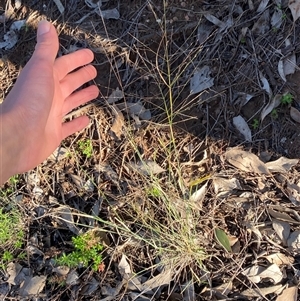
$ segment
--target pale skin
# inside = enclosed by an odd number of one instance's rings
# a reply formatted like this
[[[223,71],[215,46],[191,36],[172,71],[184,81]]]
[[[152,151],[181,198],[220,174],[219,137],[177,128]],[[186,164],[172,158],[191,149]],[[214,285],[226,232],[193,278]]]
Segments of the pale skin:
[[[95,84],[75,92],[80,86],[96,77],[96,69],[90,64],[94,57],[92,51],[83,49],[56,59],[59,46],[57,33],[53,25],[46,21],[41,21],[38,28],[36,48],[31,58],[22,71],[13,88],[4,101],[0,106],[0,136],[1,140],[0,151],[1,164],[0,177],[0,184],[2,184],[15,174],[22,173],[32,169],[42,162],[60,145],[61,141],[70,135],[85,128],[89,123],[89,118],[85,115],[68,122],[63,122],[63,117],[74,108],[87,102],[97,97],[99,92]]]

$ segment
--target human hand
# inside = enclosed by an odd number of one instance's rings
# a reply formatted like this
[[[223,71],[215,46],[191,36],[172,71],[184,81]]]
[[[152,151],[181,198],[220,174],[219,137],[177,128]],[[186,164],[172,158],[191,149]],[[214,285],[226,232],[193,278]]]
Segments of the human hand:
[[[49,156],[59,145],[64,138],[76,132],[81,130],[89,124],[88,116],[81,116],[69,122],[63,123],[63,117],[74,108],[97,97],[99,89],[93,85],[75,92],[80,86],[96,77],[96,69],[90,65],[84,66],[93,60],[93,53],[87,49],[80,50],[56,59],[59,46],[58,37],[54,26],[46,21],[41,21],[38,28],[37,37],[37,44],[32,57],[24,68],[11,91],[0,107],[1,145],[0,151],[1,161],[0,184],[14,174],[27,171],[35,167]]]

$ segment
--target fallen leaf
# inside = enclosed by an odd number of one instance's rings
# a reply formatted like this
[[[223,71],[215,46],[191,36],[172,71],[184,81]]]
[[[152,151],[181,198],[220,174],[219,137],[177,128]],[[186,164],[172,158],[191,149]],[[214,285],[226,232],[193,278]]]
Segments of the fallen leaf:
[[[86,5],[91,8],[100,8],[102,5],[102,0],[97,1],[93,0],[85,0]]]
[[[251,266],[253,267],[248,268],[243,271],[243,275],[247,276],[251,282],[255,283],[260,283],[262,279],[272,279],[273,283],[275,284],[279,283],[282,279],[283,275],[280,269],[276,264],[273,264],[266,268],[258,265]]]
[[[195,294],[195,290],[193,280],[189,281],[184,285],[183,286],[183,301],[195,301],[196,299]]]
[[[65,266],[56,266],[58,267],[54,267],[52,271],[58,275],[61,276],[65,276],[69,273],[70,269],[69,267]]]
[[[295,252],[299,252],[300,250],[300,230],[298,230],[293,232],[292,232],[290,236],[287,241],[287,243],[288,247],[289,247]]]
[[[140,102],[132,103],[134,102],[125,102],[127,103],[118,104],[118,108],[122,110],[122,109],[126,109],[130,115],[134,115],[137,116],[143,120],[150,120],[151,118],[151,114],[150,110],[146,109]]]
[[[283,275],[280,269],[277,264],[273,264],[271,265],[262,271],[259,275],[262,279],[272,279],[272,280],[274,283],[275,284],[279,283],[283,278]]]
[[[294,258],[286,255],[282,253],[274,253],[266,256],[265,257],[269,262],[273,264],[277,264],[278,266],[283,265],[289,265],[293,264],[294,260]]]
[[[300,206],[300,187],[298,185],[294,184],[287,183],[287,184],[286,188],[289,199],[295,206]]]
[[[268,4],[269,0],[261,0],[257,10],[257,13],[260,13],[264,11]]]
[[[104,10],[96,9],[95,11],[98,15],[104,19],[113,19],[118,20],[120,18],[120,14],[117,8],[115,8],[113,9]]]
[[[295,53],[293,53],[287,57],[284,58],[279,60],[278,66],[278,70],[279,74],[283,80],[285,83],[286,81],[286,76],[294,73],[296,69],[297,64],[296,61],[296,57]],[[285,46],[287,47],[291,45],[291,43],[289,39],[286,39],[285,42]]]
[[[270,172],[274,172],[285,173],[288,171],[299,162],[299,159],[289,159],[285,157],[280,157],[279,159],[265,163],[266,167],[268,168]]]
[[[231,164],[237,168],[244,171],[248,172],[252,172],[260,174],[269,174],[269,171],[266,166],[256,155],[249,152],[244,151],[239,148],[232,148],[225,152],[225,159]]]
[[[298,300],[297,295],[298,297],[298,287],[296,286],[292,286],[294,287],[290,287],[283,290],[281,294],[277,297],[276,301],[296,301]]]
[[[167,269],[158,275],[148,280],[142,284],[142,289],[143,293],[150,291],[153,289],[160,287],[164,285],[168,285],[173,279],[173,274],[171,270],[172,269]]]
[[[199,210],[202,206],[202,203],[205,197],[207,191],[207,187],[208,183],[207,181],[203,186],[192,194],[189,199],[190,202],[193,203],[199,207],[200,207]]]
[[[6,282],[10,283],[8,284],[16,285],[15,279],[18,275],[22,269],[23,268],[19,263],[15,263],[11,262],[7,264],[7,268],[6,269],[9,276],[9,277]]]
[[[264,11],[259,18],[255,23],[252,29],[253,34],[256,36],[260,36],[266,34],[270,29],[270,25],[269,27],[270,21],[270,13],[269,9],[268,9]]]
[[[250,129],[247,123],[242,116],[241,117],[240,115],[233,118],[233,123],[234,125],[237,129],[244,137],[246,141],[251,142],[252,140],[252,134]]]
[[[290,110],[290,115],[292,119],[296,122],[300,123],[300,114],[299,110],[295,109],[297,108],[291,107]]]
[[[263,75],[260,70],[259,72],[259,76],[261,81],[263,85],[262,89],[265,90],[268,94],[270,97],[272,94],[272,93],[269,82],[268,81]]]
[[[229,239],[227,235],[223,230],[219,229],[215,229],[215,236],[219,244],[224,247],[226,251],[230,252],[232,251],[231,248]]]
[[[66,284],[69,285],[74,285],[78,284],[79,277],[77,272],[74,270],[72,270],[68,275],[66,280]]]
[[[271,18],[271,22],[272,28],[280,29],[279,28],[281,27],[283,20],[283,11],[280,7],[276,6],[274,9],[274,12]]]
[[[300,0],[289,0],[288,7],[290,8],[293,18],[293,19],[295,23],[298,18],[299,18],[300,14]]]
[[[61,14],[63,14],[65,10],[65,9],[60,0],[53,0]]]
[[[196,68],[196,69],[191,79],[190,80],[190,93],[193,94],[201,92],[213,86],[214,84],[214,79],[210,77],[211,72],[209,66],[205,66],[201,68]]]
[[[127,275],[132,273],[132,271],[130,265],[127,260],[126,256],[123,254],[122,253],[122,257],[118,265],[119,272],[123,278],[124,278],[126,274],[127,274]]]
[[[225,23],[219,20],[219,19],[214,16],[210,14],[204,14],[205,17],[208,21],[221,28],[224,28],[225,27]]]
[[[214,176],[213,181],[214,190],[217,195],[217,197],[226,197],[232,194],[233,190],[242,190],[242,188],[239,181],[235,178],[228,179],[221,177],[215,177]]]
[[[40,293],[44,288],[46,282],[47,276],[37,276],[31,277],[29,276],[21,286],[19,292],[22,297],[25,297],[31,295],[36,295]]]
[[[25,25],[26,21],[27,20],[20,20],[12,23],[11,27],[10,25],[10,29],[4,36],[4,42],[0,42],[0,49],[3,49],[7,50],[11,49],[15,46],[18,41],[18,31]]]
[[[272,286],[263,288],[254,288],[248,289],[242,292],[241,293],[242,296],[249,297],[265,297],[266,295],[274,293],[277,294],[281,293],[283,285],[276,285],[276,286]]]
[[[263,121],[266,116],[270,113],[272,112],[272,110],[276,108],[280,105],[282,96],[281,94],[276,94],[271,100],[264,108],[261,113],[261,121]]]
[[[299,224],[299,222],[298,222],[289,215],[286,213],[282,212],[278,212],[270,208],[268,208],[268,213],[274,218],[289,222],[296,224]]]
[[[272,226],[278,236],[283,243],[284,247],[287,243],[287,240],[290,234],[290,227],[289,223],[282,221],[281,221],[274,219],[272,222]]]
[[[112,104],[118,101],[123,98],[124,98],[124,94],[123,91],[122,91],[117,87],[109,96],[107,100],[108,105],[109,104]]]
[[[216,292],[222,295],[223,296],[227,297],[230,292],[231,292],[233,288],[233,284],[230,280],[230,282],[221,284],[221,285],[214,287],[212,287],[212,291],[215,292]]]
[[[200,24],[198,28],[197,35],[198,42],[200,45],[206,41],[212,32],[213,30],[213,24],[212,26],[211,22],[205,21],[203,20]]]
[[[116,105],[112,105],[112,111],[115,117],[115,118],[112,125],[111,130],[115,134],[118,139],[121,139],[121,137],[123,134],[123,128],[125,124],[125,122],[124,117],[122,113],[118,108]]]
[[[136,163],[132,162],[129,163],[129,164],[132,168],[145,175],[149,175],[153,174],[154,175],[159,174],[165,171],[165,169],[161,168],[156,162],[149,160],[143,160],[145,161],[140,161]]]
[[[83,286],[80,290],[80,295],[86,296],[90,296],[94,293],[95,293],[98,288],[100,283],[93,277],[89,277],[89,279],[88,283]]]
[[[61,147],[59,147],[50,155],[49,159],[54,161],[57,162],[67,157],[69,153],[67,149],[63,147],[59,146]]]
[[[71,211],[68,207],[64,206],[61,206],[55,210],[56,214],[60,217],[60,221],[62,221],[68,227],[70,231],[77,235],[79,234],[79,230],[74,224],[73,216]]]
[[[253,95],[242,92],[238,92],[235,99],[234,99],[233,103],[234,105],[242,107],[248,103],[253,97]]]
[[[248,278],[251,282],[255,283],[259,283],[261,281],[261,277],[258,275],[265,269],[261,266],[255,265],[253,266],[248,268],[243,271],[242,274]]]

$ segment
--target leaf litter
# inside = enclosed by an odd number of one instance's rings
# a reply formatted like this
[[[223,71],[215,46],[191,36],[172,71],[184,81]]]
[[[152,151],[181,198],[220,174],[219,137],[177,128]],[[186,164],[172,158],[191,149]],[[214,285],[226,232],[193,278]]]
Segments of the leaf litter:
[[[82,39],[96,51],[96,67],[104,71],[96,81],[103,95],[111,95],[102,104],[105,108],[91,107],[93,124],[86,132],[79,133],[75,138],[92,137],[95,151],[89,163],[78,155],[71,157],[57,151],[52,159],[42,164],[36,171],[37,183],[28,176],[19,207],[29,215],[30,231],[37,231],[40,239],[28,249],[26,261],[20,260],[21,272],[9,279],[17,283],[14,278],[27,279],[29,284],[38,283],[32,291],[29,286],[23,291],[36,292],[43,286],[42,294],[51,295],[49,288],[57,288],[56,276],[70,285],[60,290],[61,298],[90,299],[92,293],[102,300],[133,298],[138,301],[145,300],[171,299],[171,293],[184,300],[217,299],[280,299],[281,294],[287,297],[291,278],[299,280],[291,265],[299,247],[299,220],[297,216],[299,167],[297,158],[281,140],[283,136],[297,145],[297,136],[287,135],[290,117],[285,111],[299,108],[295,97],[292,106],[277,105],[280,95],[290,88],[290,71],[298,55],[296,40],[292,34],[298,32],[298,24],[291,24],[292,17],[285,4],[278,1],[250,1],[224,2],[221,10],[213,3],[202,3],[191,11],[188,2],[183,2],[171,12],[166,8],[165,21],[160,14],[162,4],[152,7],[150,2],[144,7],[134,1],[136,13],[123,0],[118,7],[123,18],[117,14],[105,15],[104,11],[116,13],[112,2],[92,1],[76,10],[78,36],[63,29],[73,46]],[[105,269],[93,274],[90,269],[73,271],[55,266],[53,258],[63,251],[70,251],[70,238],[90,227],[104,227],[108,238],[105,247]],[[172,88],[175,104],[187,105],[197,118],[192,118],[198,139],[188,133],[182,134],[177,128],[179,116],[189,117],[185,111],[176,112],[174,120],[174,136],[170,139],[169,127],[157,124],[166,116],[160,111],[163,99],[172,100],[162,86],[162,96],[153,87],[158,79],[156,72],[162,65],[161,76],[166,78],[164,56],[171,52],[171,70],[182,59],[187,66],[192,59],[192,67],[186,67],[191,81],[183,81],[178,70],[169,77],[177,83]],[[157,224],[165,227],[157,236],[161,238],[160,251],[167,252],[170,258],[184,258],[180,266],[156,269],[156,261],[160,256],[149,238],[157,229]],[[240,130],[232,127],[233,116],[240,116],[247,123],[254,119],[261,119],[262,125],[259,129],[251,129],[252,134],[243,134],[244,123]],[[167,47],[155,48],[155,44],[163,46],[157,19],[171,28]],[[253,266],[262,267],[261,271],[251,276],[258,281],[255,286],[246,279],[242,272]],[[119,264],[124,255],[130,268],[123,284]],[[19,32],[20,41],[34,40],[30,26]],[[238,130],[247,143],[244,148],[229,149],[236,144]],[[186,167],[184,163],[201,161],[203,148],[209,154],[203,164]],[[76,22],[69,13],[74,8],[65,6],[62,18]],[[105,48],[103,40],[90,41],[101,33],[111,44]],[[79,177],[73,181],[71,175],[87,174],[91,179],[90,183]],[[57,17],[61,12],[53,4],[55,16],[46,16],[61,22]],[[205,251],[209,254],[203,259],[189,257]],[[64,150],[72,149],[73,137],[64,144]],[[157,54],[157,61],[151,61],[146,53]],[[171,247],[163,235],[172,233]],[[152,227],[145,229],[144,220],[153,221]],[[218,241],[212,228],[222,231]],[[163,187],[163,193],[155,190],[156,183]],[[72,165],[68,173],[61,167],[65,165]],[[208,89],[210,99],[202,101]],[[275,108],[278,114],[277,120],[271,113]],[[62,39],[63,48],[69,49],[69,45]],[[180,96],[181,85],[186,93],[184,97]],[[139,123],[138,127],[131,128],[132,121]],[[189,152],[182,151],[182,145],[188,146]],[[173,215],[169,221],[166,215],[170,210]],[[114,69],[106,73],[105,64]],[[41,276],[47,277],[46,285],[42,282]],[[104,109],[106,119],[98,113]],[[271,154],[262,159],[263,151]],[[179,243],[184,251],[177,253]],[[102,17],[116,18],[107,22]],[[68,209],[61,212],[62,203]],[[158,16],[151,20],[152,11]],[[116,81],[114,72],[120,72]],[[297,124],[292,123],[293,130],[297,129]],[[171,203],[179,201],[181,207]],[[189,186],[192,179],[198,180]],[[55,195],[56,203],[50,200]],[[211,272],[204,273],[202,267]],[[249,109],[254,104],[255,111]]]

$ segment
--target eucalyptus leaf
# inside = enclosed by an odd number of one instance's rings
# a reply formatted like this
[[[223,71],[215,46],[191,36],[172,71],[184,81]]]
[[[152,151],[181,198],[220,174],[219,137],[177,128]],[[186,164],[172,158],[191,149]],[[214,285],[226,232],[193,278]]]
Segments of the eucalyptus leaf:
[[[227,235],[223,230],[219,229],[215,229],[215,236],[219,244],[224,247],[226,251],[231,252],[232,250],[231,248],[229,239]]]

